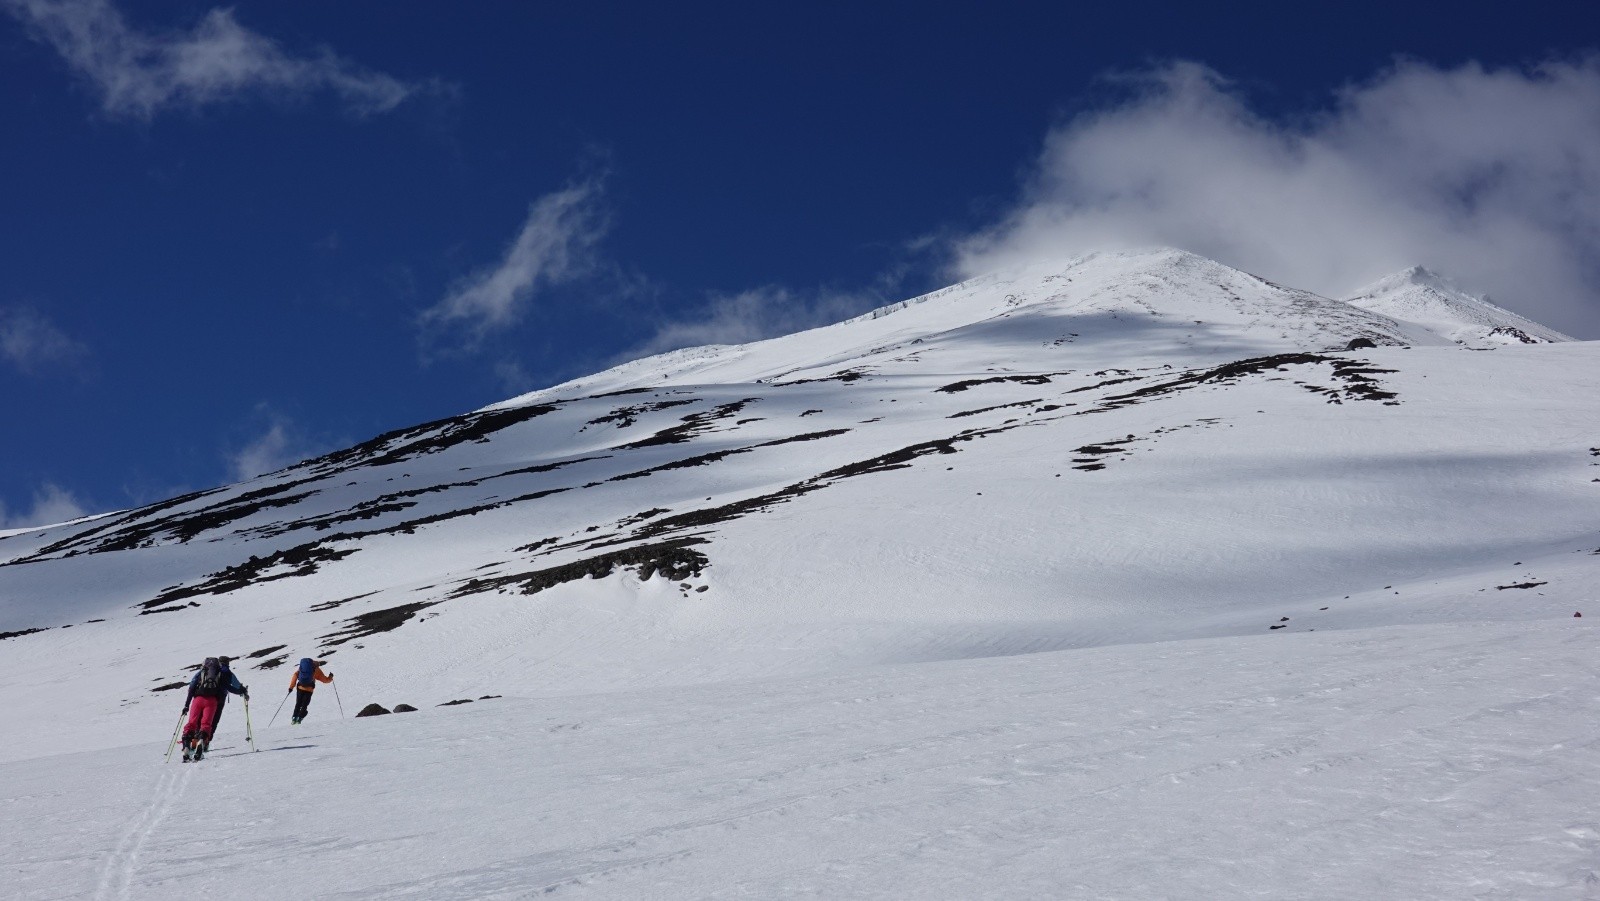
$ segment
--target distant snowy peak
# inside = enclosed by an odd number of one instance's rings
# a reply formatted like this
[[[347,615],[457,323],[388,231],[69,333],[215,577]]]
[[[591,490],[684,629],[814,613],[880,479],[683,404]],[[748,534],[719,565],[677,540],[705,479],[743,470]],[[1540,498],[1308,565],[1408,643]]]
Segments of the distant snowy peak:
[[[835,324],[749,344],[687,348],[645,358],[494,405],[493,410],[612,392],[691,385],[808,381],[843,378],[915,376],[936,372],[1045,371],[1132,365],[1206,365],[1252,355],[1342,349],[1355,338],[1381,344],[1448,345],[1452,340],[1421,324],[1399,321],[1382,312],[1281,285],[1192,253],[1168,247],[1144,250],[1096,253],[984,275]],[[1545,335],[1549,331],[1518,319],[1514,324],[1528,334]]]
[[[1544,343],[1573,340],[1568,336],[1497,306],[1484,297],[1472,295],[1443,276],[1421,266],[1415,266],[1372,283],[1347,300],[1350,304],[1397,319],[1418,324],[1450,340],[1468,347],[1485,348],[1507,345]]]

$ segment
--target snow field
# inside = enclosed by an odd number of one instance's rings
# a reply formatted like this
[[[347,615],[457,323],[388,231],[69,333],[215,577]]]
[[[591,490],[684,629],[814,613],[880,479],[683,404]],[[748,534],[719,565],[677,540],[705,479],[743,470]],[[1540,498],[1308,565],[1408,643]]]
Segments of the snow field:
[[[1592,665],[1594,627],[1571,619],[1516,623],[1469,623],[1200,640],[884,667],[813,677],[534,700],[502,699],[377,719],[338,721],[330,693],[320,690],[307,725],[263,730],[269,695],[257,699],[259,754],[242,750],[243,711],[232,705],[214,756],[196,765],[160,763],[164,742],[0,764],[8,899],[312,896],[337,898],[690,897],[1260,897],[1561,898],[1600,896],[1600,677]]]

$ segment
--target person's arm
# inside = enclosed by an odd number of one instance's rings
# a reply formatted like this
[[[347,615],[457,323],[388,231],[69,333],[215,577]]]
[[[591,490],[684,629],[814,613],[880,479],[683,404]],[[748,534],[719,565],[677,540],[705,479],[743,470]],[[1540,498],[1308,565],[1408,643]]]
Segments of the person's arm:
[[[313,673],[314,678],[323,683],[329,683],[333,681],[331,674],[324,674],[324,673],[320,666],[316,666]]]
[[[187,713],[191,704],[199,681],[200,673],[196,672],[189,683],[185,703],[184,701],[183,712]]]
[[[289,690],[291,691],[295,689],[298,683],[298,673],[291,673],[291,677],[289,685]]]
[[[229,671],[230,680],[227,689],[230,693],[242,695],[248,695],[247,690],[239,680],[236,674]]]

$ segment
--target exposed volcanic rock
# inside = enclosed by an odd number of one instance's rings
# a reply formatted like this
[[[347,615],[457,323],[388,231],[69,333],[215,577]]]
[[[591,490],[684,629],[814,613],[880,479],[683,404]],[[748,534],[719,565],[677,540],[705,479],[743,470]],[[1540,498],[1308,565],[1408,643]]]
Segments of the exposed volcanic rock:
[[[1037,374],[1002,376],[965,380],[942,386],[934,390],[943,393],[953,393],[962,392],[974,387],[986,384],[1013,383],[1027,385],[1038,385],[1049,384],[1053,376],[1061,376],[1069,373],[1050,373],[1046,374]]]
[[[1003,409],[1030,407],[1042,403],[1042,399],[1037,398],[990,406],[973,410],[961,411],[951,414],[948,418],[952,419],[969,417]]]
[[[357,552],[357,548],[335,549],[312,543],[272,553],[264,557],[251,556],[248,561],[213,574],[200,584],[189,586],[174,586],[139,605],[147,610],[176,601],[207,594],[222,594],[248,585],[313,574],[324,563],[340,560]]]
[[[451,592],[452,598],[485,592],[515,588],[526,594],[533,594],[561,584],[585,578],[603,578],[618,569],[632,569],[641,580],[647,580],[658,574],[670,580],[680,581],[700,574],[709,563],[708,558],[692,546],[705,543],[697,539],[684,539],[640,546],[603,554],[559,566],[523,573],[480,579],[469,579]]]
[[[44,559],[57,555],[70,556],[86,553],[104,553],[152,546],[169,541],[184,543],[209,530],[218,529],[261,512],[295,505],[309,497],[314,492],[284,493],[313,480],[300,479],[256,489],[197,509],[168,514],[172,508],[223,492],[219,490],[198,493],[143,508],[109,522],[103,523],[46,546],[36,553],[12,562],[21,563]]]
[[[635,424],[638,416],[671,408],[696,403],[697,399],[676,399],[621,407],[608,414],[589,420],[587,425],[615,424],[619,428],[627,428]]]
[[[354,465],[375,467],[400,462],[425,454],[434,454],[464,443],[485,440],[495,433],[528,420],[554,412],[559,408],[559,404],[538,404],[464,414],[390,432],[349,448],[307,461],[298,467],[319,473],[337,469],[347,469]]]
[[[414,602],[380,610],[370,611],[344,621],[347,625],[344,629],[321,638],[320,643],[325,648],[334,647],[368,636],[396,629],[419,612],[439,602]]]
[[[1286,353],[1264,357],[1239,360],[1151,385],[1126,393],[1108,396],[1100,409],[1108,409],[1153,398],[1207,383],[1222,384],[1290,366],[1326,363],[1331,365],[1334,377],[1345,384],[1344,393],[1350,398],[1396,403],[1394,393],[1382,390],[1371,376],[1395,371],[1371,367],[1368,363],[1311,353]]]
[[[611,477],[608,481],[621,481],[645,477],[660,472],[712,464],[733,456],[748,453],[759,449],[779,446],[800,442],[812,441],[847,434],[850,429],[834,429],[780,438],[752,445],[711,452],[663,464],[649,469],[626,473]]]
[[[735,418],[749,404],[757,402],[761,399],[752,397],[722,404],[711,410],[692,414],[683,418],[679,425],[662,430],[647,438],[631,443],[622,445],[621,449],[629,450],[688,442],[696,436],[709,430],[721,421]]]

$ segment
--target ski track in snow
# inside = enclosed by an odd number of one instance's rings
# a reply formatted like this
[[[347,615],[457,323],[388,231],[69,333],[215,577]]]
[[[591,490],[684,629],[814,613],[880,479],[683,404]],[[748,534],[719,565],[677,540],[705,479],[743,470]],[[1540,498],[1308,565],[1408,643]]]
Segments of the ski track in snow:
[[[131,885],[139,867],[140,855],[149,839],[185,793],[193,771],[188,765],[178,769],[164,768],[156,778],[150,802],[129,827],[102,866],[102,874],[94,896],[97,901],[126,901],[130,896]]]

